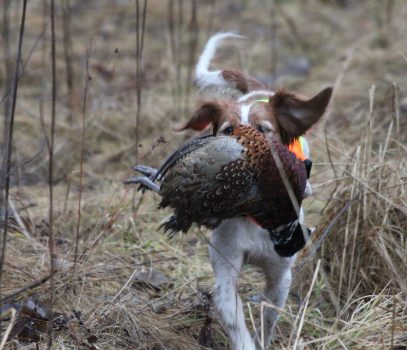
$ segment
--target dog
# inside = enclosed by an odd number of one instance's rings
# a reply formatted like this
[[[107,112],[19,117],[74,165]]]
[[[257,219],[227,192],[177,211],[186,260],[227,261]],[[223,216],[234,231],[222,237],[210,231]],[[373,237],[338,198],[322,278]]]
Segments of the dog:
[[[302,135],[321,119],[330,101],[333,88],[326,88],[310,99],[300,95],[290,93],[284,90],[271,91],[260,81],[238,70],[210,70],[209,68],[218,47],[223,40],[241,37],[233,32],[217,33],[209,39],[196,65],[196,84],[201,94],[209,96],[195,111],[189,121],[177,130],[191,129],[197,131],[201,131],[211,126],[215,135],[227,134],[231,128],[243,124],[249,124],[266,135],[269,140],[277,140],[288,147],[292,146]],[[214,302],[222,323],[229,337],[232,349],[239,350],[265,349],[269,346],[278,317],[278,313],[275,308],[265,308],[261,341],[258,337],[252,337],[245,323],[242,303],[237,291],[237,282],[242,265],[246,263],[257,266],[264,272],[265,278],[264,299],[278,308],[284,307],[289,291],[292,279],[291,268],[296,258],[295,254],[288,256],[282,256],[277,253],[268,232],[247,217],[240,217],[223,221],[211,234],[209,253],[210,259],[216,278],[214,290]],[[309,146],[302,138],[302,157],[309,159]],[[308,182],[304,197],[311,195],[311,187]],[[302,208],[299,214],[300,223],[304,221]]]

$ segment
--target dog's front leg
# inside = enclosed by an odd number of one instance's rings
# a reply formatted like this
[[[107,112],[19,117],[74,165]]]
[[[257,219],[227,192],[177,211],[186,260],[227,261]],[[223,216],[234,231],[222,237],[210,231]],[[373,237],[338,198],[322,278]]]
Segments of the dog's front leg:
[[[238,243],[239,241],[232,231],[230,223],[222,223],[218,228],[213,231],[209,252],[211,261],[216,278],[214,293],[214,299],[216,307],[231,343],[232,350],[254,350],[255,346],[254,342],[247,328],[245,323],[242,303],[237,291],[237,281],[240,270],[243,263],[244,253]]]
[[[262,266],[266,279],[266,283],[264,293],[266,300],[267,301],[278,308],[283,308],[285,304],[290,288],[292,278],[291,267],[295,259],[295,255],[291,257],[280,257],[276,252],[270,256],[269,261]],[[271,307],[266,307],[264,311],[264,318],[263,333],[264,349],[268,349],[270,343],[272,338],[273,332],[277,322],[279,314],[277,310]]]

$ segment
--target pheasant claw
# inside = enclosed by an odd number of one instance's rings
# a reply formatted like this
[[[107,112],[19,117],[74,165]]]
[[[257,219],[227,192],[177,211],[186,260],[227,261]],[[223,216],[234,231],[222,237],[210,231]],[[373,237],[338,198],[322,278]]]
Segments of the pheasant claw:
[[[150,177],[150,178],[155,176],[157,173],[157,169],[148,166],[142,165],[137,165],[133,167],[133,170],[139,172],[144,175]]]
[[[124,181],[124,184],[139,184],[142,189],[148,189],[158,193],[160,192],[160,186],[154,183],[152,180],[145,176],[135,176],[137,177],[133,177]]]

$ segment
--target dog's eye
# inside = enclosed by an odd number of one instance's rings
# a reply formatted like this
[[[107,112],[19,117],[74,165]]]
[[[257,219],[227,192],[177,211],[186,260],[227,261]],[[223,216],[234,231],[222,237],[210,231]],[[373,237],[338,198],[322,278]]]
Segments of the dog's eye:
[[[228,135],[232,133],[234,129],[234,128],[233,126],[229,126],[227,127],[223,130],[223,133],[227,135]]]
[[[265,131],[262,125],[258,125],[260,126],[257,126],[257,130],[262,133],[266,132]]]
[[[260,132],[263,133],[268,133],[272,131],[273,129],[271,125],[267,125],[270,123],[262,123],[261,125],[257,125],[256,129]]]

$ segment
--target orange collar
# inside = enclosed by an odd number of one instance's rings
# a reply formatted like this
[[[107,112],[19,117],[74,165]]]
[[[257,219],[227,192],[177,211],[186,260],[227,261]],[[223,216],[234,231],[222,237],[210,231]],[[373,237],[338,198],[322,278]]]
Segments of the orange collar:
[[[295,154],[295,155],[299,160],[303,161],[307,159],[304,154],[302,145],[305,139],[301,136],[297,138],[288,146],[289,151]],[[258,102],[268,103],[269,101],[269,97],[265,97],[255,100]]]
[[[289,151],[295,154],[295,155],[299,160],[303,161],[306,159],[307,159],[304,154],[302,145],[303,139],[302,137],[298,137],[300,138],[296,138],[288,147]]]

